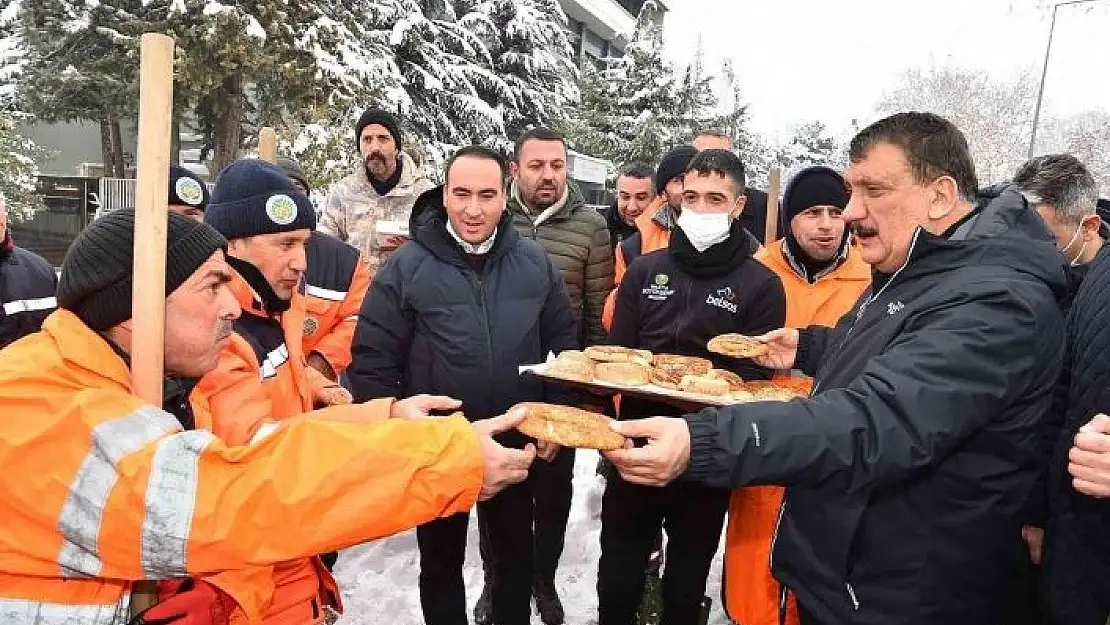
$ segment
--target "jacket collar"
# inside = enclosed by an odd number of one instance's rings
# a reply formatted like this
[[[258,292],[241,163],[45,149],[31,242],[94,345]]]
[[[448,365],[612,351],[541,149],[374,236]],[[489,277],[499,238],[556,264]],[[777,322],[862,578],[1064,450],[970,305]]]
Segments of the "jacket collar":
[[[410,231],[414,241],[442,260],[463,267],[469,268],[463,249],[447,230],[448,219],[443,202],[443,187],[439,186],[421,194],[414,205],[410,218]],[[503,212],[497,225],[487,256],[486,268],[514,247],[519,240],[520,236],[512,225],[512,212],[507,208]]]
[[[418,182],[422,177],[418,167],[413,159],[406,153],[402,151],[399,156],[401,172],[400,179],[396,186],[381,197],[403,197],[413,195]],[[358,185],[367,190],[372,190],[373,188],[365,171],[365,164],[360,164],[358,169],[355,173],[355,179],[358,180]]]
[[[858,248],[853,244],[848,244],[842,254],[843,260],[817,278],[814,284],[830,281],[857,281],[866,282],[871,280],[871,269],[861,258]],[[784,244],[785,239],[780,239],[768,246],[761,258],[770,265],[778,267],[783,271],[795,275],[801,280],[805,280],[804,275],[789,261],[787,248]]]
[[[568,181],[564,187],[564,192],[560,200],[534,217],[528,212],[520,196],[519,184],[515,179],[511,184],[508,206],[509,210],[527,217],[536,226],[549,221],[568,219],[572,211],[585,203],[584,198],[576,186]]]
[[[125,360],[105,338],[86,326],[74,313],[64,309],[57,309],[43,321],[42,330],[54,339],[58,352],[65,361],[115,382],[130,392],[131,388],[131,378],[129,368]]]

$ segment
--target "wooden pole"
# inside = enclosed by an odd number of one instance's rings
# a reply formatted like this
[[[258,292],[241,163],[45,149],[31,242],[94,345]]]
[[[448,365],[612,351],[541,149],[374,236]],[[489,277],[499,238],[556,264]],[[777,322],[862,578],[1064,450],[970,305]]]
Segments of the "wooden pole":
[[[764,245],[769,245],[778,239],[779,202],[781,183],[781,172],[779,168],[772,168],[769,175],[766,219]]]
[[[145,403],[161,408],[164,374],[165,275],[167,228],[167,212],[171,140],[174,40],[162,34],[148,33],[141,37],[140,88],[133,279],[131,370],[134,393]],[[132,594],[132,613],[136,614],[156,603],[156,588],[149,582],[135,583]]]
[[[264,127],[260,130],[259,139],[259,158],[267,161],[271,163],[276,163],[277,155],[276,135],[275,130],[271,127]]]

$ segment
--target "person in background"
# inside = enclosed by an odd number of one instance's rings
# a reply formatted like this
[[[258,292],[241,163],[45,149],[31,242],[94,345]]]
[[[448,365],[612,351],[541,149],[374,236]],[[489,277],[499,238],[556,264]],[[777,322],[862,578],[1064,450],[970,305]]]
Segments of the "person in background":
[[[618,290],[610,343],[650,351],[711,359],[717,368],[732,370],[746,380],[767,380],[773,372],[748,361],[737,361],[709,353],[705,344],[719,334],[734,333],[756,336],[783,326],[787,302],[779,277],[752,257],[759,247],[745,232],[738,219],[744,207],[745,169],[737,156],[725,150],[707,150],[695,156],[682,176],[684,205],[666,248],[640,257],[631,264]],[[683,625],[703,622],[703,598],[707,576],[719,543],[730,494],[728,490],[678,482],[659,490],[634,484],[614,475],[608,479],[602,506],[601,556],[598,575],[599,625],[634,625],[643,594],[648,564],[660,529],[666,528],[667,539],[662,594],[662,625]],[[627,396],[621,400],[620,419],[660,415],[679,417],[683,412],[665,404]]]
[[[771,243],[765,240],[768,196],[765,192],[748,186],[745,190],[747,199],[744,212],[741,216],[741,223],[762,245]],[[710,149],[723,149],[735,153],[735,146],[731,137],[725,132],[718,130],[704,130],[695,136],[692,145],[699,151]]]
[[[199,221],[203,221],[204,212],[210,200],[210,191],[204,182],[197,174],[182,166],[171,164],[169,175],[169,186],[168,211]]]
[[[355,125],[355,143],[361,162],[357,170],[341,180],[329,192],[320,225],[321,231],[334,236],[358,249],[366,260],[371,277],[376,273],[386,258],[408,239],[400,233],[378,233],[378,227],[388,221],[394,225],[407,223],[412,207],[419,196],[433,186],[423,175],[411,157],[401,149],[403,145],[400,120],[385,110],[370,108],[363,113]]]
[[[461,399],[461,411],[472,420],[504,412],[519,402],[540,401],[563,404],[577,404],[577,393],[518,373],[520,365],[542,362],[548,353],[577,348],[581,341],[563,277],[541,245],[520,235],[506,206],[508,166],[496,152],[474,145],[458,150],[445,165],[445,186],[425,193],[416,203],[411,218],[412,243],[402,247],[381,268],[363,304],[353,346],[353,363],[348,373],[355,399],[433,392]],[[536,569],[532,476],[527,483],[508,489],[478,508],[479,527],[486,536],[491,619],[499,625],[527,625],[530,621]],[[427,625],[450,625],[467,622],[463,570],[469,515],[465,512],[421,526],[416,532],[420,553],[420,601]],[[531,449],[533,441],[516,431],[501,438],[508,447]],[[538,445],[541,457],[550,462],[559,452],[557,446]],[[607,235],[598,239],[607,247]]]
[[[307,250],[307,267],[305,271],[303,290],[306,302],[303,335],[303,349],[308,365],[333,381],[338,380],[351,362],[351,345],[357,322],[357,316],[371,281],[370,273],[358,250],[323,232],[316,230],[311,233]],[[311,186],[300,164],[291,158],[279,157],[277,163],[290,178],[298,189],[307,196],[311,191]]]
[[[832,327],[853,308],[870,283],[870,270],[854,247],[842,214],[848,202],[848,187],[840,173],[825,167],[812,167],[798,172],[786,187],[780,215],[786,237],[763,248],[754,256],[779,276],[786,293],[786,327],[801,328],[813,325]],[[779,583],[773,578],[768,564],[772,539],[784,490],[777,486],[749,486],[734,491],[731,496],[726,537],[724,587],[725,608],[733,621],[747,625],[779,625],[782,617],[791,625],[798,624],[797,608],[792,597],[783,606]],[[807,388],[812,385],[809,378],[795,372]],[[793,376],[788,373],[775,378]]]
[[[0,349],[40,329],[43,321],[57,306],[55,294],[59,279],[52,266],[42,257],[21,247],[16,246],[9,226],[6,200],[0,195]]]
[[[654,171],[645,164],[633,164],[621,170],[617,180],[617,198],[607,211],[606,219],[614,252],[620,243],[637,232],[636,221],[651,205],[656,197],[653,181]]]

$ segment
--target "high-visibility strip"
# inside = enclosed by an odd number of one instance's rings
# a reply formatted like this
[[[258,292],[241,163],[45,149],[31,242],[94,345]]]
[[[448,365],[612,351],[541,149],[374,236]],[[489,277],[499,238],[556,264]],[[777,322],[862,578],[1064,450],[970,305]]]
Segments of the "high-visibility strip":
[[[0,625],[118,625],[128,622],[129,610],[127,595],[117,604],[91,605],[86,604],[70,605],[28,600],[0,598]]]
[[[277,430],[281,424],[278,422],[266,422],[260,426],[248,444],[252,446],[264,440]]]
[[[289,357],[287,345],[283,343],[268,354],[261,364],[260,369],[260,374],[262,381],[275,376],[278,368],[287,362]]]
[[[359,317],[360,316],[356,314],[348,317],[344,319],[345,323],[347,321],[357,321]]]
[[[344,291],[337,291],[311,285],[305,285],[305,294],[311,296],[326,300],[339,302],[344,300],[347,296],[348,293]]]
[[[63,545],[57,557],[62,577],[93,577],[99,575],[102,567],[98,549],[98,538],[103,514],[110,494],[118,479],[116,464],[125,457],[137,452],[147,445],[168,433],[180,429],[180,424],[171,414],[149,406],[145,406],[128,415],[100,423],[92,431],[91,447],[73,479],[58,519],[58,528],[63,538]]]
[[[160,441],[154,455],[145,500],[146,511],[141,534],[141,564],[147,580],[186,576],[187,543],[192,525],[199,478],[199,459],[204,450],[215,437],[210,431],[194,430],[167,437]]]
[[[57,307],[56,298],[52,296],[47,298],[18,300],[3,303],[3,307],[5,315],[10,316],[20,313],[54,309]]]

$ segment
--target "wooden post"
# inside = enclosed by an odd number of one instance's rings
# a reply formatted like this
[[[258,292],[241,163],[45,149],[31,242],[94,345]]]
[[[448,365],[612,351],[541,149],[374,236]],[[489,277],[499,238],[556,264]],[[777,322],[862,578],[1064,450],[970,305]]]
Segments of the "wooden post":
[[[766,219],[764,245],[769,245],[778,239],[779,202],[781,183],[781,172],[779,168],[772,168],[769,175]]]
[[[148,33],[141,37],[140,88],[136,198],[136,218],[134,242],[131,366],[133,392],[145,403],[161,408],[164,373],[165,277],[169,172],[171,140],[174,40],[162,34]],[[132,594],[132,613],[136,614],[156,603],[156,590],[152,582],[135,583]]]
[[[276,135],[275,130],[271,127],[264,127],[260,130],[258,146],[259,159],[260,158],[271,163],[276,163],[277,155]]]

